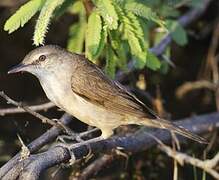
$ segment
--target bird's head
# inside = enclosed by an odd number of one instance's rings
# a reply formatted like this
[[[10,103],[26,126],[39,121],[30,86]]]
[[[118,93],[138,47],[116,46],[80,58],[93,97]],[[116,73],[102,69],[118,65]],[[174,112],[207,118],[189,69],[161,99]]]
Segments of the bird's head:
[[[47,74],[55,71],[57,72],[61,70],[61,69],[65,69],[65,67],[67,63],[63,63],[64,60],[69,59],[66,57],[69,53],[63,49],[57,46],[53,45],[46,45],[48,46],[43,46],[35,49],[28,53],[25,57],[22,62],[8,71],[8,73],[27,72],[31,73],[37,76],[38,78]]]

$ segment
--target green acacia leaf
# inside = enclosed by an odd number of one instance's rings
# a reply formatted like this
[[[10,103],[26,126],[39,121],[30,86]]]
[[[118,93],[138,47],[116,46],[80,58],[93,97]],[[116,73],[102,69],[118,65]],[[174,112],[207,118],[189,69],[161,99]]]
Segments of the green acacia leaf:
[[[159,71],[160,72],[163,74],[167,74],[169,70],[169,66],[168,62],[164,61],[162,61],[161,64]]]
[[[102,21],[100,16],[98,12],[97,11],[93,11],[89,17],[88,22],[86,35],[85,44],[85,53],[86,57],[92,61],[95,61],[98,57],[102,51],[105,44],[106,35],[106,31],[103,25],[102,26]]]
[[[54,11],[54,15],[57,19],[58,18],[61,16],[65,13],[67,12],[65,11],[70,11],[72,6],[75,6],[73,5],[77,3],[72,0],[64,0],[64,1],[60,6],[59,8]]]
[[[86,11],[84,5],[82,1],[76,1],[71,8],[71,12],[74,14],[80,14],[80,18],[79,16],[80,19],[82,15],[83,17],[86,16]]]
[[[109,34],[111,45],[111,46],[116,54],[116,56],[117,56],[119,60],[117,62],[117,66],[123,69],[124,71],[126,68],[127,62],[126,51],[124,43],[125,42],[121,40],[121,37],[118,31],[114,30],[112,30],[112,32],[111,30]]]
[[[122,16],[123,20],[122,18],[124,36],[124,40],[125,38],[127,40],[131,51],[131,53],[135,58],[136,61],[135,66],[138,68],[143,68],[146,62],[147,58],[147,51],[148,47],[146,45],[144,38],[143,30],[137,18],[133,13],[129,12],[128,12],[124,15]]]
[[[107,75],[114,79],[116,70],[116,66],[118,59],[118,58],[111,47],[108,45],[106,49],[106,60],[105,71]]]
[[[125,4],[125,8],[126,10],[131,12],[138,16],[142,17],[148,20],[150,20],[154,22],[163,27],[164,27],[164,21],[161,20],[153,10],[149,7],[141,3],[133,2],[129,3],[127,3]]]
[[[51,19],[53,15],[54,10],[61,6],[64,1],[65,0],[46,0],[46,1],[41,11],[36,24],[34,34],[33,40],[35,45],[38,46],[41,44],[44,44],[44,41],[46,33],[47,33],[49,24]]]
[[[173,40],[179,45],[183,46],[187,44],[188,42],[187,34],[184,28],[176,21],[168,20],[167,23],[167,27],[170,32],[170,34]]]
[[[84,21],[85,22],[80,22],[72,25],[70,28],[69,33],[69,37],[67,45],[67,49],[72,52],[78,53],[82,53],[83,52],[83,48],[85,36],[86,26],[86,22]]]
[[[107,33],[107,26],[105,25],[103,25],[101,34],[101,38],[98,50],[97,51],[96,58],[98,58],[101,54],[104,48],[106,43]]]
[[[13,32],[19,28],[19,27],[23,27],[36,13],[40,10],[42,6],[45,2],[45,0],[31,0],[19,8],[16,12],[16,13],[11,16],[6,22],[4,26],[4,30],[7,31],[8,31],[9,34]]]
[[[110,30],[115,29],[117,29],[118,25],[118,16],[115,9],[113,4],[111,0],[98,0],[94,1],[94,2],[97,7],[97,9],[100,13],[104,20],[104,21]]]
[[[161,63],[159,59],[154,54],[150,52],[148,52],[147,56],[147,60],[146,65],[147,67],[155,71],[159,69],[160,69],[161,65]]]
[[[86,17],[86,12],[83,4],[81,1],[77,1],[72,5],[71,9],[70,9],[73,14],[79,14],[79,22],[72,25],[69,30],[69,37],[67,45],[67,49],[72,52],[78,53],[82,53],[83,51],[85,36],[85,34],[87,26]]]

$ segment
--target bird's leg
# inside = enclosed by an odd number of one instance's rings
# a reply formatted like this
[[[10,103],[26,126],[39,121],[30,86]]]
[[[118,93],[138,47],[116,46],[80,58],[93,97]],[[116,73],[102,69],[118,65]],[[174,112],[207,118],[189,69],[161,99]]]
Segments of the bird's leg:
[[[73,141],[76,140],[77,142],[81,142],[85,141],[81,138],[85,137],[91,133],[92,133],[98,130],[98,128],[95,128],[91,129],[87,131],[80,133],[76,133],[72,132],[72,135],[62,135],[58,136],[58,137],[57,139],[64,143],[65,143],[65,140],[69,140]]]
[[[98,128],[93,128],[89,130],[81,133],[80,132],[78,137],[80,138],[88,136],[90,134],[99,130]],[[77,139],[76,138],[76,140],[77,140]]]
[[[70,144],[69,148],[72,149],[73,149],[80,146],[85,146],[83,145],[88,146],[89,149],[91,149],[90,146],[91,143],[95,143],[103,140],[105,139],[101,136],[98,137],[84,141],[78,143]]]
[[[74,148],[84,145],[88,146],[89,149],[91,149],[90,144],[93,143],[101,141],[108,138],[109,137],[113,134],[113,130],[109,129],[105,130],[106,129],[101,129],[102,133],[101,136],[91,139],[77,143],[71,145],[70,148]],[[81,135],[87,135],[87,133],[85,132]],[[92,128],[92,132],[94,131]],[[96,127],[95,131],[97,129]]]
[[[101,135],[102,138],[105,139],[106,139],[112,136],[113,134],[113,130],[111,129],[101,129],[102,134]]]

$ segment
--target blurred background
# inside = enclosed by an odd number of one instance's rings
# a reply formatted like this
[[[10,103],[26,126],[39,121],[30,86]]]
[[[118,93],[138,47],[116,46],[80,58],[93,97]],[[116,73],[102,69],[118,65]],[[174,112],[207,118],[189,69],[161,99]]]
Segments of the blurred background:
[[[149,105],[164,116],[174,120],[212,112],[219,110],[219,100],[215,92],[209,87],[187,89],[183,85],[188,82],[202,81],[215,82],[212,73],[212,66],[209,61],[213,40],[218,41],[219,27],[219,4],[218,0],[213,0],[203,15],[186,29],[187,32],[188,42],[185,46],[180,46],[173,42],[169,46],[170,59],[174,63],[174,67],[167,65],[165,70],[161,71],[154,71],[146,68],[132,72],[123,78],[122,83],[135,93],[141,100]],[[5,92],[11,98],[27,105],[34,105],[44,103],[49,101],[46,97],[37,79],[33,76],[27,73],[7,75],[7,72],[11,67],[21,62],[23,58],[30,50],[34,48],[32,39],[36,21],[36,17],[32,18],[24,27],[11,34],[3,30],[4,23],[26,0],[0,0],[0,7],[0,90]],[[96,179],[173,179],[173,160],[156,148],[151,149],[131,156],[127,159],[122,157],[115,161],[95,176]],[[2,165],[10,159],[19,151],[21,146],[17,136],[19,133],[25,144],[29,143],[47,130],[50,126],[43,124],[38,120],[25,112],[20,114],[4,115],[0,116],[0,165]],[[77,16],[67,12],[60,17],[52,21],[49,31],[46,37],[46,44],[56,44],[65,48],[67,44],[69,36],[69,28],[71,24],[78,20]],[[199,179],[203,178],[203,171],[189,165],[182,166],[184,167],[179,166],[179,179]],[[191,154],[198,158],[202,159],[206,147],[190,141],[186,144],[182,145],[181,151]],[[218,152],[219,146],[219,142],[217,132],[215,131],[204,136],[209,139],[216,137],[212,146],[204,158],[211,158]],[[45,111],[39,112],[50,118],[60,118],[63,113],[55,107]],[[62,169],[53,179],[57,179],[68,178],[72,172],[73,168]],[[71,124],[71,128],[78,131],[82,131],[87,129],[86,125],[74,119]],[[57,168],[52,168],[41,177],[48,180]],[[182,5],[177,9],[182,15],[188,11],[191,7]],[[0,108],[12,107],[4,99],[0,98]],[[217,67],[219,58],[218,47],[216,47],[215,58]],[[157,35],[152,31],[150,35],[151,40]],[[83,166],[73,167],[79,171]],[[212,179],[208,174],[204,179]]]

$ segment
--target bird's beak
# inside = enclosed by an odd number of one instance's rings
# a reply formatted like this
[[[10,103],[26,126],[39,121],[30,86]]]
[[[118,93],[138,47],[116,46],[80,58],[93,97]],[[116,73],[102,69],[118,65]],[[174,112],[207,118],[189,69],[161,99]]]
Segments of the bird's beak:
[[[11,68],[8,72],[8,74],[17,73],[17,72],[26,71],[27,67],[31,66],[30,65],[26,65],[21,63],[19,64],[18,65]]]

